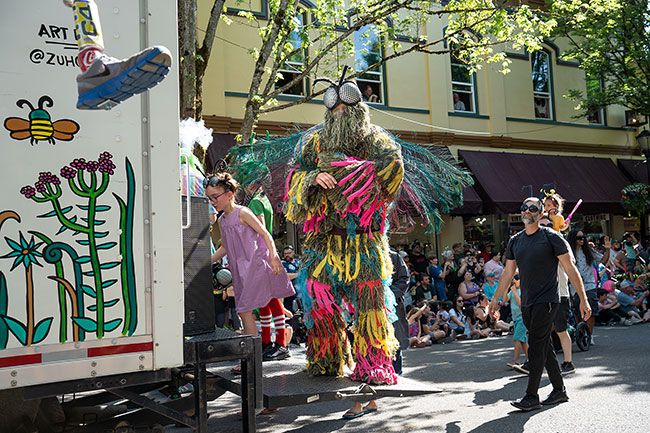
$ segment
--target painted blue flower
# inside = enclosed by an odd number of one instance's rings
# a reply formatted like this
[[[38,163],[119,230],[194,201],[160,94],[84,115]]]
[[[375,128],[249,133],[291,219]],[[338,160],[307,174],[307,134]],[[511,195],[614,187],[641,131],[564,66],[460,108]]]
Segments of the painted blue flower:
[[[42,254],[37,250],[42,243],[35,243],[33,235],[28,243],[21,231],[20,233],[20,243],[5,237],[5,240],[12,250],[7,254],[1,257],[0,258],[15,258],[13,265],[11,270],[15,269],[18,265],[23,264],[27,268],[33,264],[40,266],[43,266],[38,262],[37,257],[42,257]]]

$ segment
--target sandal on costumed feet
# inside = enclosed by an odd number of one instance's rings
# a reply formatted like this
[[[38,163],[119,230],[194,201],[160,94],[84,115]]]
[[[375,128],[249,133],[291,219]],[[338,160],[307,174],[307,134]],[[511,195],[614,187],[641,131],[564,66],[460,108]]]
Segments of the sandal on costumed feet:
[[[375,406],[372,407],[368,405],[366,405],[363,409],[363,413],[366,414],[368,414],[373,413],[378,411],[378,408]]]
[[[351,409],[350,409],[342,415],[342,419],[347,420],[358,418],[366,414],[365,410],[362,410],[358,412],[356,412]]]

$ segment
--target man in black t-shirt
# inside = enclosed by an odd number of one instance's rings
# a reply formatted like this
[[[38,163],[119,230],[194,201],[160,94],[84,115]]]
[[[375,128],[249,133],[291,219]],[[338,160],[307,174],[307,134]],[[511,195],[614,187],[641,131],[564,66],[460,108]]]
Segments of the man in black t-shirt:
[[[578,271],[569,254],[569,246],[560,234],[538,224],[542,216],[543,206],[541,200],[535,197],[525,199],[521,207],[521,215],[525,228],[510,239],[506,251],[506,264],[488,311],[496,318],[499,306],[496,301],[503,295],[510,284],[518,267],[521,284],[521,303],[522,317],[529,334],[529,350],[528,354],[529,377],[526,395],[520,400],[511,404],[524,412],[541,408],[541,404],[552,405],[568,401],[559,365],[556,358],[551,338],[552,323],[560,301],[557,276],[558,262],[563,267],[580,298],[580,308],[583,319],[587,320],[592,313],[587,301],[583,283]],[[547,399],[540,404],[538,393],[541,376],[545,366],[554,389]]]

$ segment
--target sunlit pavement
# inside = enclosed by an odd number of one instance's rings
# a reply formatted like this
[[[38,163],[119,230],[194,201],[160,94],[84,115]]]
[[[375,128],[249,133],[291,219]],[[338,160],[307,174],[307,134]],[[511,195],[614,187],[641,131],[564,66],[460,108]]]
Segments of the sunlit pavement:
[[[350,404],[346,402],[321,403],[280,409],[271,416],[257,416],[258,432],[278,432],[311,433],[340,431],[369,432],[478,432],[482,433],[553,432],[619,432],[623,433],[648,432],[650,427],[650,325],[638,325],[631,327],[597,327],[595,334],[596,345],[587,352],[574,352],[574,362],[578,372],[567,377],[565,382],[571,402],[525,414],[515,411],[509,402],[523,396],[527,379],[506,367],[512,358],[512,344],[510,336],[438,345],[429,348],[408,350],[405,354],[405,376],[444,388],[445,393],[413,398],[387,398],[379,401],[379,411],[347,422],[340,418]],[[211,416],[209,422],[211,432],[241,432],[240,420],[237,415],[239,399],[227,394],[210,403]],[[543,399],[552,389],[544,375],[540,395]],[[169,432],[183,432],[187,429],[167,428]],[[294,357],[299,355],[294,348]]]

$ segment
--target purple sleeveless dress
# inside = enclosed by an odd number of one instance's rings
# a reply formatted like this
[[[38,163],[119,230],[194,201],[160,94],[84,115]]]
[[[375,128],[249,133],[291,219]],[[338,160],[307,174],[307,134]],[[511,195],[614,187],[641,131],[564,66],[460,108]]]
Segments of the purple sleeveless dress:
[[[241,207],[237,206],[229,215],[223,214],[220,218],[220,224],[222,240],[227,252],[229,267],[232,274],[236,308],[238,312],[245,312],[266,306],[272,298],[282,298],[292,296],[295,292],[283,267],[281,274],[276,275],[271,268],[268,249],[262,237],[249,226],[240,222],[240,215]]]

